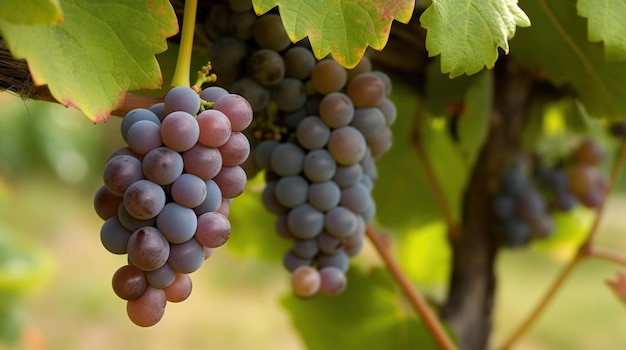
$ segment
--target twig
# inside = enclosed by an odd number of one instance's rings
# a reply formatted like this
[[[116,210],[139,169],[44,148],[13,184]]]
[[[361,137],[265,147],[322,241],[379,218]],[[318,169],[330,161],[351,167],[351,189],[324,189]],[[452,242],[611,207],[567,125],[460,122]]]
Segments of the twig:
[[[603,259],[621,265],[626,266],[626,254],[616,251],[598,247],[596,246],[588,246],[587,248],[581,251],[581,255],[587,257],[593,257]]]
[[[615,162],[614,163],[611,172],[609,185],[606,195],[604,199],[596,211],[593,221],[589,229],[585,240],[579,248],[575,256],[570,260],[561,273],[529,316],[508,339],[501,348],[502,350],[509,349],[527,332],[545,310],[548,304],[552,301],[558,290],[562,287],[563,283],[569,276],[576,265],[586,257],[595,256],[608,259],[609,255],[605,255],[601,249],[599,255],[590,252],[598,251],[598,248],[593,247],[593,240],[596,235],[607,201],[608,195],[615,186],[620,176],[626,161],[626,140],[623,140]],[[616,258],[613,254],[610,258]],[[623,257],[617,261],[622,261]]]
[[[420,132],[421,119],[423,118],[422,111],[422,102],[417,109],[411,136],[411,145],[416,154],[421,165],[424,171],[433,193],[435,199],[448,229],[450,239],[455,240],[460,236],[460,230],[454,218],[448,201],[431,163],[424,149]]]
[[[371,224],[367,224],[366,234],[383,260],[389,271],[405,294],[412,306],[420,316],[436,342],[441,349],[452,350],[457,348],[450,338],[439,320],[431,310],[426,302],[404,274],[399,267],[390,251],[390,241]]]

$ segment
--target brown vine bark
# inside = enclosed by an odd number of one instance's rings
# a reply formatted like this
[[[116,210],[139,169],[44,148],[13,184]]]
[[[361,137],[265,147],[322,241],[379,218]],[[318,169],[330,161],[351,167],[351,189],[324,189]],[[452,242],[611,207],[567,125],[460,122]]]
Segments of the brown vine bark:
[[[492,323],[492,314],[496,284],[494,269],[498,247],[492,233],[492,200],[503,171],[521,148],[521,132],[525,119],[532,88],[532,78],[530,74],[522,70],[510,60],[503,60],[496,69],[493,114],[488,138],[473,170],[470,182],[464,196],[461,237],[451,242],[453,257],[448,298],[442,310],[442,315],[456,332],[461,350],[487,349]]]

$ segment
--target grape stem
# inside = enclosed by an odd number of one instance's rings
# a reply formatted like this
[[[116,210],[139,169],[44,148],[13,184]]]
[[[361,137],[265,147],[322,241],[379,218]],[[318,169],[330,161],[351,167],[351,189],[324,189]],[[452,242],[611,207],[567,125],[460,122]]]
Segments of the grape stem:
[[[621,175],[626,159],[626,140],[622,140],[619,152],[611,170],[609,190],[607,190],[607,194],[595,213],[594,219],[588,231],[586,238],[579,248],[577,252],[563,269],[557,278],[552,284],[546,293],[531,313],[505,342],[500,349],[505,350],[510,349],[520,340],[546,309],[549,304],[554,298],[574,269],[584,258],[594,256],[622,264],[626,265],[626,257],[616,253],[607,251],[593,246],[593,240],[597,233],[604,209],[607,203],[608,194],[611,193]]]
[[[449,238],[454,241],[459,237],[461,233],[459,227],[455,221],[448,201],[441,185],[438,179],[434,169],[424,149],[422,141],[420,126],[424,125],[423,120],[423,106],[425,104],[420,102],[417,108],[414,124],[411,136],[411,145],[416,154],[419,161],[424,171],[431,188],[439,209],[448,228]]]
[[[366,234],[385,264],[390,273],[404,293],[412,306],[419,315],[425,324],[427,328],[438,345],[440,349],[452,350],[457,348],[447,333],[439,320],[432,311],[425,300],[421,295],[413,286],[409,280],[399,267],[392,254],[390,240],[388,236],[378,231],[372,224],[368,224],[366,230]]]
[[[189,86],[191,58],[195,28],[195,23],[197,8],[197,0],[185,0],[183,19],[180,43],[175,70],[172,80],[172,86]]]
[[[584,247],[586,248],[580,250],[583,255],[587,257],[593,257],[598,258],[612,262],[621,265],[626,266],[626,255],[620,252],[603,248],[597,247],[598,246],[589,245]]]

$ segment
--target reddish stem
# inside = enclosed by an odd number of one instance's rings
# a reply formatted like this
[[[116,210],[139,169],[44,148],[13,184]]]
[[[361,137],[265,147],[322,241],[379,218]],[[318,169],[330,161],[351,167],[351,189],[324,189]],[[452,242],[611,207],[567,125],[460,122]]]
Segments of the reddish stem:
[[[390,251],[390,242],[388,237],[377,230],[372,224],[368,224],[366,231],[368,237],[383,260],[387,268],[395,280],[406,296],[411,305],[420,316],[429,331],[438,345],[440,349],[452,350],[457,348],[450,338],[439,320],[432,311],[424,299],[414,287],[398,265]]]

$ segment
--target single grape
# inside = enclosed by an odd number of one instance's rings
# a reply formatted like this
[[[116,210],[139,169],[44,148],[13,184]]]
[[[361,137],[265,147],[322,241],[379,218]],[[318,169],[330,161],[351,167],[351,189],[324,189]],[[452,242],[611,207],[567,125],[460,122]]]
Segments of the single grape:
[[[355,113],[355,108],[352,102],[348,96],[341,92],[333,92],[324,96],[320,102],[319,109],[319,116],[329,127],[336,128],[342,127],[350,124]]]
[[[386,130],[388,130],[384,116],[378,108],[357,108],[355,112],[353,119],[350,124],[352,126],[359,130],[363,135],[368,144],[372,142],[376,137],[380,135]]]
[[[177,152],[167,147],[159,147],[152,150],[146,154],[141,165],[143,172],[148,180],[160,185],[167,185],[172,183],[182,174],[184,166],[183,157]]]
[[[142,296],[137,299],[127,301],[127,313],[131,321],[137,325],[143,327],[149,327],[154,325],[160,321],[164,315],[166,303],[167,303],[165,292],[161,289],[159,289],[148,286]]]
[[[307,298],[311,297],[316,294],[319,290],[321,285],[321,280],[319,272],[315,268],[308,266],[301,266],[293,271],[291,277],[291,285],[295,295],[302,298]]]
[[[108,160],[104,167],[103,174],[103,180],[105,185],[111,193],[118,196],[122,196],[128,187],[133,183],[144,178],[142,171],[142,165],[140,161],[134,157],[127,155],[118,155]]]
[[[377,108],[381,110],[385,119],[385,122],[388,127],[392,125],[395,121],[397,118],[397,109],[395,105],[389,98],[385,97],[380,102],[377,106]]]
[[[127,142],[131,150],[142,156],[149,152],[149,151],[162,145],[163,143],[160,134],[160,126],[151,121],[145,120],[140,120],[130,126],[127,133]]]
[[[165,204],[163,209],[156,218],[156,226],[161,233],[169,242],[177,244],[185,242],[194,236],[197,226],[197,221],[195,212],[191,209],[172,202]]]
[[[347,81],[347,70],[335,61],[331,59],[326,59],[317,63],[311,73],[311,82],[315,90],[321,94],[327,95],[328,94],[339,91],[343,88]]]
[[[296,175],[292,176],[284,177],[278,180],[274,189],[276,198],[280,204],[288,208],[293,208],[306,202],[309,189],[309,185],[306,179],[300,176]]]
[[[244,133],[240,132],[233,132],[227,142],[223,145],[218,148],[222,157],[223,161],[223,166],[232,167],[240,165],[244,163],[248,158],[250,154],[250,143],[248,139]]]
[[[253,117],[253,109],[247,99],[239,95],[233,93],[221,97],[215,101],[214,109],[222,112],[229,118],[232,127],[232,131],[242,131],[248,127],[252,121]]]
[[[148,285],[144,271],[132,265],[126,265],[119,268],[114,274],[112,280],[112,286],[116,295],[122,299],[127,300],[132,300],[137,299],[143,295]]]
[[[197,122],[199,125],[199,137],[198,142],[207,147],[219,147],[225,144],[231,136],[231,124],[230,120],[223,112],[213,109],[209,109],[200,113],[197,118]]]
[[[329,266],[321,269],[319,271],[321,283],[320,287],[320,291],[325,294],[331,296],[335,296],[341,294],[345,289],[347,285],[347,280],[344,272],[338,268],[333,266]]]
[[[218,149],[204,146],[200,144],[197,144],[189,150],[183,153],[184,169],[186,172],[197,176],[206,181],[213,178],[218,174],[222,167],[222,158]]]
[[[303,172],[307,179],[313,182],[322,182],[330,180],[336,172],[337,164],[329,152],[325,149],[318,149],[307,153],[304,159],[303,166]]]
[[[341,206],[337,206],[326,212],[324,220],[324,228],[326,232],[338,238],[343,238],[348,236],[356,230],[358,225],[356,215],[350,210]]]
[[[187,299],[191,293],[192,289],[192,281],[190,277],[186,274],[181,273],[177,273],[174,280],[172,284],[163,289],[165,293],[167,301],[172,302],[181,302]]]
[[[327,143],[331,132],[330,128],[317,116],[308,116],[300,122],[296,130],[296,139],[301,146],[306,149],[311,150],[323,148]]]
[[[310,239],[322,232],[324,225],[324,214],[310,205],[305,203],[291,210],[288,215],[288,227],[295,237],[301,239]]]
[[[291,43],[291,42],[283,26],[280,16],[276,14],[266,14],[258,19],[254,26],[253,35],[255,40],[260,47],[273,50],[279,52],[287,48]]]
[[[194,237],[185,242],[180,244],[172,244],[171,246],[169,258],[167,261],[170,266],[177,272],[186,274],[191,273],[200,268],[205,259],[204,258],[205,255],[203,245],[202,247]]]
[[[347,208],[356,214],[360,214],[364,212],[368,207],[369,203],[372,199],[369,191],[364,185],[360,184],[355,185],[341,190],[341,194],[340,205]]]
[[[286,50],[283,56],[286,76],[302,80],[307,80],[316,64],[316,60],[312,52],[307,48],[300,46],[294,46]]]
[[[320,211],[328,211],[339,204],[342,193],[338,185],[332,181],[326,181],[322,182],[312,183],[309,187],[309,191],[307,197],[308,203]]]
[[[167,112],[165,110],[165,104],[162,102],[153,105],[148,109],[151,111],[158,117],[159,121],[161,121],[167,116]]]
[[[178,152],[183,152],[188,150],[194,146],[198,141],[200,133],[199,125],[194,115],[188,113],[183,111],[176,111],[171,113],[163,120],[160,133],[163,143],[168,147]]]
[[[379,75],[372,72],[360,74],[351,79],[346,88],[346,92],[352,101],[355,107],[359,108],[376,107],[386,96],[386,87],[384,82]]]
[[[129,127],[138,121],[143,120],[150,121],[156,124],[156,125],[160,125],[161,123],[159,118],[152,110],[143,108],[137,108],[128,112],[124,117],[120,125],[121,130],[121,134],[124,140],[127,141],[127,135]]]
[[[142,270],[147,271],[155,270],[165,264],[170,253],[170,244],[157,228],[153,227],[144,227],[137,230],[133,233],[128,241],[128,258],[132,264]]]
[[[164,101],[164,105],[166,113],[169,114],[176,111],[182,111],[192,115],[196,115],[200,108],[200,99],[197,92],[188,86],[176,86],[169,90],[165,96]]]
[[[360,161],[365,154],[367,146],[364,138],[360,131],[355,128],[350,126],[347,126],[332,130],[327,147],[329,152],[338,164],[345,165],[351,165]]]
[[[110,252],[114,254],[127,254],[127,244],[132,232],[123,227],[117,217],[113,216],[104,222],[101,228],[100,237],[102,245]]]
[[[203,247],[216,248],[226,243],[230,236],[231,227],[228,219],[222,214],[214,212],[207,212],[197,217],[197,228],[195,234],[196,239]]]
[[[296,175],[301,172],[305,156],[305,153],[303,149],[294,143],[283,143],[274,148],[274,149],[270,156],[270,169],[281,176],[287,176]]]
[[[172,183],[170,190],[171,196],[176,203],[188,208],[195,208],[202,204],[206,198],[207,193],[207,189],[205,181],[196,175],[187,173],[181,174],[178,179]]]
[[[240,166],[228,167],[224,166],[220,171],[213,179],[220,188],[223,198],[234,198],[242,194],[245,188],[247,181],[247,177],[245,172]]]
[[[106,220],[116,215],[118,210],[119,205],[122,203],[123,197],[119,195],[116,195],[109,190],[106,185],[102,185],[97,191],[94,197],[94,208],[97,214],[101,219]]]
[[[270,212],[277,215],[281,215],[285,214],[289,212],[289,208],[284,206],[277,200],[275,192],[276,180],[271,182],[267,182],[265,187],[262,193],[261,199],[264,207]]]
[[[148,180],[139,180],[130,185],[124,194],[124,198],[123,202],[125,207],[129,214],[138,219],[146,220],[157,216],[164,206],[166,199],[164,190],[157,184]]]
[[[247,68],[249,76],[254,79],[262,85],[268,87],[274,86],[283,80],[285,73],[285,65],[281,56],[275,51],[268,49],[261,49],[254,52],[248,59],[247,64]]]

